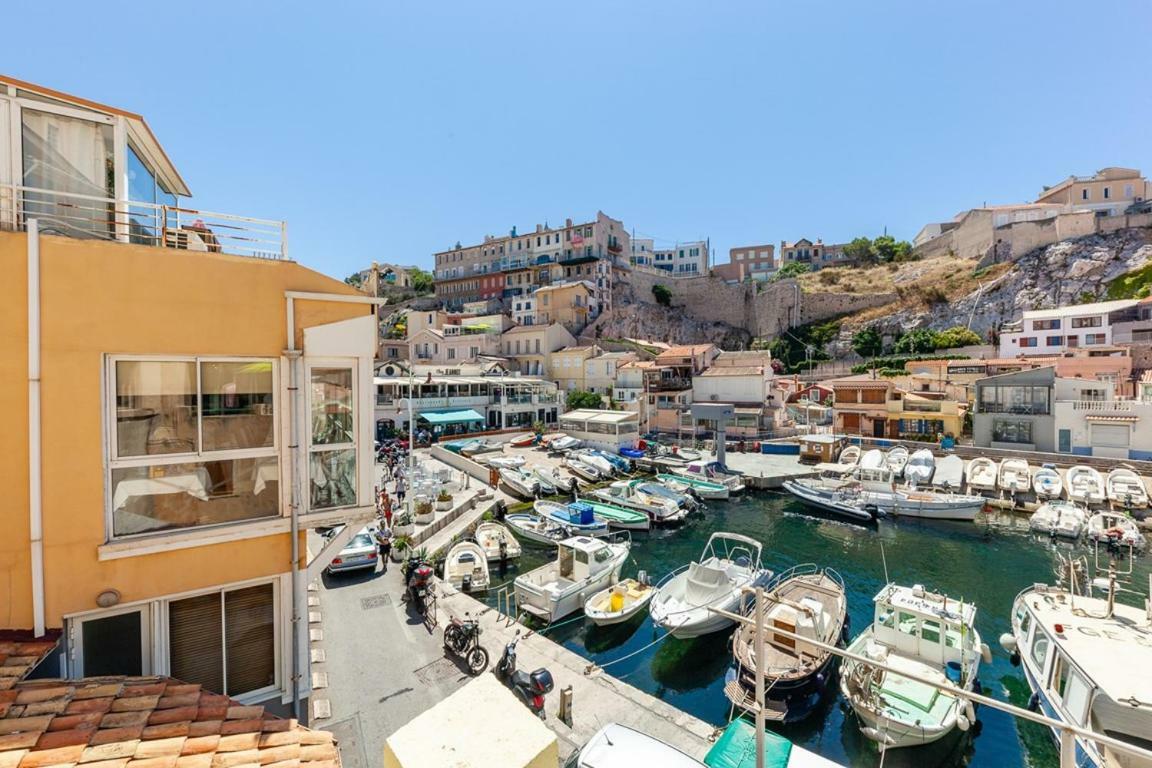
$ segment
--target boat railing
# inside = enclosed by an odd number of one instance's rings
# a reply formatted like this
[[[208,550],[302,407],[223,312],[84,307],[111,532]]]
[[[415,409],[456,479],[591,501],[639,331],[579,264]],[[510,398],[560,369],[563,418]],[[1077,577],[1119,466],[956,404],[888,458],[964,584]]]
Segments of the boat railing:
[[[630,531],[625,530],[610,531],[606,536],[597,537],[602,541],[612,544],[618,544],[627,543],[630,547],[632,542]]]
[[[673,578],[689,569],[693,563],[688,563],[670,572],[660,579],[655,586],[659,589],[669,583]]]
[[[802,576],[815,575],[823,573],[833,580],[841,589],[845,589],[845,584],[842,577],[835,569],[828,567],[823,567],[815,563],[803,563],[794,565],[772,577],[764,586],[765,593],[771,591],[790,579]]]

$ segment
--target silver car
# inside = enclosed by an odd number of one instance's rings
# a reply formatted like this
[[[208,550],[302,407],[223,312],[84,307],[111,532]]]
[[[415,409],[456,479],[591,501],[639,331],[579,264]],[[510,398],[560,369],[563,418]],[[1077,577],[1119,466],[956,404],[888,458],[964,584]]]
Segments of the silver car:
[[[326,570],[330,574],[369,568],[374,569],[378,561],[378,547],[373,531],[365,527],[353,537],[329,564]]]

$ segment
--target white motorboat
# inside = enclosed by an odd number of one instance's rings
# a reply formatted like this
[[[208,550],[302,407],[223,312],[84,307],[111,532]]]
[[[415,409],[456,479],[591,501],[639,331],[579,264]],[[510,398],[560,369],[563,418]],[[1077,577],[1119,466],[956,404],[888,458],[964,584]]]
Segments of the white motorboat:
[[[588,449],[587,453],[597,456],[608,462],[614,471],[623,474],[630,472],[632,468],[631,461],[627,458],[618,454],[607,451],[596,449]]]
[[[745,489],[742,473],[732,471],[725,466],[715,461],[690,461],[685,468],[674,470],[677,474],[724,485],[732,493],[740,493]]]
[[[1023,672],[1038,712],[1067,725],[1083,727],[1145,749],[1152,730],[1152,708],[1145,703],[1152,686],[1152,621],[1145,607],[1131,606],[1117,599],[1116,572],[1111,566],[1106,577],[1093,581],[1105,583],[1103,597],[1087,595],[1078,568],[1061,568],[1068,581],[1058,585],[1034,584],[1018,594],[1010,611],[1011,631],[1001,636],[1000,643]],[[1149,762],[1077,734],[1070,761],[1084,768],[1115,768],[1119,766],[1149,766]],[[1053,725],[1052,734],[1059,738],[1063,729]]]
[[[699,477],[682,474],[667,474],[661,473],[656,475],[657,481],[676,492],[684,493],[690,490],[702,499],[715,500],[725,500],[730,498],[731,493],[729,487],[722,483],[704,479]]]
[[[964,461],[959,455],[950,454],[937,461],[931,484],[937,488],[952,491],[958,491],[963,487]]]
[[[444,580],[459,590],[466,592],[474,592],[487,590],[489,586],[488,558],[483,548],[475,541],[460,541],[449,549],[444,562]]]
[[[861,457],[861,450],[859,446],[855,445],[849,445],[842,450],[837,460],[841,464],[848,466],[853,466],[857,465]]]
[[[682,460],[688,462],[698,461],[702,459],[702,454],[700,451],[693,449],[680,447],[676,447],[674,450],[675,454]]]
[[[518,468],[504,468],[499,470],[499,475],[501,483],[510,493],[524,499],[533,499],[538,495],[540,483],[532,474]]]
[[[644,611],[655,592],[655,588],[642,580],[625,579],[593,595],[584,605],[585,615],[595,624],[599,626],[615,625],[626,622]]]
[[[525,467],[539,482],[541,495],[550,496],[559,493],[569,492],[576,481],[574,478],[562,475],[554,468],[535,465],[530,465]]]
[[[1011,493],[1028,493],[1031,489],[1031,468],[1026,460],[1017,458],[1006,458],[1000,461],[998,472],[998,488]]]
[[[935,457],[930,449],[918,449],[910,455],[904,470],[905,482],[910,486],[921,486],[928,485],[935,471]]]
[[[542,620],[550,623],[582,609],[588,597],[617,582],[621,570],[630,551],[631,542],[625,530],[612,541],[577,535],[559,542],[556,560],[519,576],[514,580],[514,590],[518,608]]]
[[[907,448],[901,445],[897,445],[890,449],[885,456],[886,463],[891,470],[894,476],[898,478],[902,476],[909,460],[909,452]]]
[[[861,504],[874,506],[884,514],[931,519],[973,520],[986,504],[983,496],[952,493],[940,493],[924,490],[898,488],[894,485],[893,474],[886,464],[871,468],[864,467],[863,463],[856,473],[860,488],[859,497]]]
[[[563,462],[566,467],[577,476],[590,482],[599,482],[602,478],[601,472],[595,467],[579,458],[569,455],[564,458]]]
[[[920,584],[909,587],[889,584],[875,596],[874,622],[847,647],[849,652],[886,665],[897,671],[892,672],[846,658],[841,667],[840,689],[858,717],[862,734],[887,749],[921,745],[939,740],[959,725],[965,731],[975,722],[973,706],[957,696],[957,692],[973,690],[982,657],[991,660],[990,651],[982,644],[975,626],[976,607],[926,590]],[[936,686],[926,685],[898,673],[903,672],[936,682]]]
[[[518,558],[522,551],[520,544],[512,534],[504,525],[494,522],[482,522],[477,527],[474,534],[474,538],[484,552],[486,557],[490,562],[494,561],[498,562]]]
[[[571,536],[572,532],[567,526],[536,514],[528,513],[512,513],[505,517],[504,522],[516,535],[535,543],[547,545],[553,545]]]
[[[721,609],[736,613],[744,602],[742,590],[764,578],[767,573],[761,565],[762,544],[744,535],[717,531],[710,536],[699,559],[669,574],[658,586],[650,606],[650,613],[655,624],[667,630],[675,637],[683,639],[697,637],[728,628],[733,624],[732,620],[709,609]]]
[[[670,500],[682,511],[688,512],[696,510],[701,504],[687,491],[687,486],[682,486],[683,490],[679,491],[658,480],[646,480],[642,479],[638,482],[633,481],[636,494],[642,498],[646,498],[655,504],[660,500]]]
[[[589,450],[581,450],[583,451],[572,452],[571,456],[580,461],[595,468],[600,474],[605,479],[612,477],[615,471],[613,464],[604,457],[596,452]]]
[[[1124,514],[1113,512],[1102,512],[1092,515],[1087,522],[1087,536],[1091,541],[1104,544],[1116,543],[1125,548],[1129,547],[1138,551],[1144,551],[1146,544],[1146,539],[1135,522]]]
[[[1105,485],[1101,474],[1094,468],[1084,465],[1076,465],[1067,470],[1065,477],[1065,486],[1069,500],[1087,505],[1102,504],[1105,500]]]
[[[724,690],[731,703],[743,711],[754,712],[757,673],[763,677],[766,700],[765,714],[768,720],[787,723],[798,722],[813,712],[830,689],[837,657],[830,651],[811,645],[806,639],[837,647],[843,642],[847,619],[847,605],[845,585],[838,572],[811,564],[796,565],[774,579],[764,592],[763,625],[764,664],[756,662],[756,614],[754,602],[745,613],[753,622],[738,626],[732,642],[733,664],[726,676]],[[777,634],[777,629],[800,635],[804,640]]]
[[[1118,467],[1109,472],[1106,479],[1106,493],[1109,500],[1115,506],[1131,509],[1143,509],[1149,506],[1149,496],[1143,481],[1133,470],[1123,467]]]
[[[497,452],[502,452],[504,447],[502,443],[495,443],[490,441],[485,438],[480,438],[471,441],[461,447],[459,452],[466,457],[472,458],[486,453]]]
[[[840,487],[809,482],[802,479],[786,480],[782,487],[794,496],[802,503],[827,514],[858,523],[873,523],[881,513],[875,504],[865,504],[862,500],[858,489],[846,484]]]
[[[610,486],[592,491],[590,495],[615,505],[645,513],[653,523],[662,523],[666,524],[683,521],[687,514],[687,509],[681,508],[675,499],[650,493],[646,490],[648,486],[660,486],[656,483],[639,479],[614,481]]]
[[[998,467],[994,461],[985,457],[976,457],[969,462],[966,471],[966,479],[969,491],[995,491],[998,483]]]
[[[546,443],[547,449],[552,452],[563,452],[572,450],[583,446],[583,441],[564,434],[560,434],[550,440]]]
[[[1074,540],[1079,539],[1084,531],[1087,521],[1087,514],[1084,509],[1071,501],[1051,500],[1039,506],[1029,519],[1029,528],[1034,532],[1056,537]]]
[[[490,466],[500,468],[519,468],[524,466],[526,462],[523,456],[510,456],[500,455],[484,459],[480,459]]]
[[[870,449],[862,454],[857,466],[862,469],[872,469],[887,468],[887,464],[885,454],[878,449]]]
[[[1063,480],[1059,472],[1051,465],[1045,465],[1033,472],[1032,483],[1033,490],[1039,500],[1058,499],[1063,493]]]
[[[580,535],[596,537],[606,535],[608,531],[607,521],[596,516],[591,506],[580,502],[562,503],[544,500],[538,500],[532,505],[536,514],[563,526],[570,530],[573,535]]]

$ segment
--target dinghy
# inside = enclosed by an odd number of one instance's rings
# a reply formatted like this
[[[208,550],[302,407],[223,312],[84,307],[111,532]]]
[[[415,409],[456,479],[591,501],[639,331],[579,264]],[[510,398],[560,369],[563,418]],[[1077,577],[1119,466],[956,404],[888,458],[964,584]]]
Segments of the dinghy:
[[[1149,499],[1146,487],[1140,477],[1129,468],[1119,467],[1109,472],[1106,481],[1106,490],[1107,496],[1114,506],[1130,509],[1142,509],[1148,507]]]
[[[539,483],[541,495],[550,496],[559,493],[570,492],[576,481],[573,477],[562,476],[555,468],[533,465],[525,467]]]
[[[587,463],[580,459],[570,455],[564,458],[563,462],[565,466],[577,476],[593,483],[598,482],[602,479],[602,474],[597,468]]]
[[[690,477],[702,478],[715,483],[720,483],[726,486],[730,493],[740,493],[745,489],[742,473],[732,471],[725,466],[715,461],[691,461],[685,468],[673,470],[678,474]]]
[[[867,504],[862,501],[859,491],[846,484],[840,487],[819,485],[803,479],[785,480],[782,487],[807,506],[830,515],[853,522],[868,524],[874,522],[880,513],[875,504]]]
[[[539,493],[539,481],[529,473],[523,470],[515,468],[506,468],[498,470],[501,483],[510,493],[523,499],[534,499]]]
[[[905,467],[904,474],[906,482],[909,486],[916,486],[927,485],[934,473],[935,467],[935,457],[930,449],[920,449],[912,453]]]
[[[904,472],[909,459],[909,453],[907,448],[901,445],[897,445],[889,450],[885,456],[885,460],[887,465],[892,472],[894,476],[898,478],[902,476]]]
[[[559,434],[546,443],[547,449],[551,452],[564,452],[578,448],[583,445],[583,441],[564,434]]]
[[[1092,515],[1088,520],[1087,527],[1087,536],[1091,541],[1103,544],[1116,543],[1123,547],[1130,547],[1137,551],[1144,551],[1146,544],[1145,537],[1132,519],[1123,514],[1111,512],[1103,512]]]
[[[604,479],[610,478],[615,472],[615,468],[612,463],[598,453],[590,450],[584,450],[575,452],[570,455],[580,461],[595,468]]]
[[[471,541],[460,541],[449,550],[444,563],[444,580],[456,588],[464,592],[474,592],[487,590],[489,586],[488,558],[484,550],[478,543]]]
[[[569,527],[554,520],[530,513],[512,513],[505,517],[504,522],[516,535],[528,541],[545,545],[553,545],[571,536],[571,531]]]
[[[998,481],[998,467],[991,459],[984,457],[979,457],[971,460],[967,466],[966,477],[969,492],[992,491],[996,489]]]
[[[1105,485],[1102,477],[1096,469],[1085,465],[1076,465],[1067,470],[1065,477],[1065,486],[1069,500],[1086,505],[1102,504],[1105,500]]]
[[[585,498],[576,503],[585,504],[592,507],[594,516],[607,522],[609,527],[632,530],[649,530],[651,526],[651,519],[647,512],[639,510],[626,508],[616,504],[607,503],[596,499]]]
[[[598,592],[615,583],[628,556],[631,544],[626,532],[621,532],[623,538],[610,542],[584,536],[575,536],[558,543],[556,560],[517,577],[514,582],[514,590],[518,608],[546,622],[552,622],[583,609],[586,595]]]
[[[703,499],[722,500],[730,498],[730,490],[726,485],[697,477],[679,474],[662,474],[656,474],[657,480],[675,490],[682,492],[687,489],[691,489],[697,495]]]
[[[584,605],[585,614],[596,626],[605,626],[623,623],[642,613],[655,593],[655,588],[642,579],[626,579],[594,595]]]
[[[473,440],[461,448],[459,452],[463,455],[470,458],[483,454],[493,452],[500,452],[504,449],[502,444],[492,442],[484,438]]]
[[[1027,460],[1016,458],[1005,458],[1000,462],[998,472],[998,486],[1001,490],[1013,493],[1027,493],[1031,488],[1031,470]]]
[[[870,449],[862,454],[857,466],[862,469],[878,469],[887,467],[886,458],[884,453],[878,449]]]
[[[1031,516],[1029,520],[1029,528],[1034,532],[1055,537],[1073,540],[1079,539],[1083,532],[1087,521],[1087,513],[1080,507],[1071,501],[1053,500],[1041,505]]]
[[[493,456],[485,461],[490,466],[500,468],[519,468],[525,466],[525,459],[521,456]]]
[[[474,534],[474,538],[483,551],[488,561],[497,562],[518,558],[522,554],[522,549],[519,543],[512,534],[504,525],[494,522],[482,522],[477,527]]]
[[[855,445],[850,445],[845,447],[838,458],[838,463],[848,466],[853,466],[857,465],[861,457],[861,450],[859,446]]]
[[[669,574],[658,587],[649,607],[653,622],[671,633],[674,637],[684,639],[697,637],[728,628],[733,624],[732,620],[709,609],[721,609],[735,613],[743,603],[743,588],[754,585],[767,574],[761,565],[761,543],[755,540],[735,533],[715,532],[709,538],[699,559]]]
[[[512,437],[508,442],[510,446],[517,447],[528,447],[534,445],[537,439],[537,435],[534,433],[525,433]]]
[[[1032,482],[1033,489],[1038,499],[1043,500],[1060,498],[1063,493],[1063,480],[1056,468],[1048,463],[1033,473]]]
[[[962,458],[953,454],[944,457],[937,462],[932,481],[932,486],[945,490],[958,491],[963,486],[964,462]]]
[[[550,520],[567,528],[572,531],[573,535],[596,536],[603,536],[608,534],[608,526],[606,521],[596,517],[591,506],[582,502],[576,502],[565,504],[543,500],[537,500],[533,505],[534,511],[543,518]]]
[[[653,523],[668,523],[682,521],[687,513],[687,509],[681,509],[677,502],[669,498],[649,494],[644,490],[646,486],[657,484],[641,480],[624,480],[614,482],[608,487],[592,491],[591,496],[617,506],[641,512],[648,516]]]

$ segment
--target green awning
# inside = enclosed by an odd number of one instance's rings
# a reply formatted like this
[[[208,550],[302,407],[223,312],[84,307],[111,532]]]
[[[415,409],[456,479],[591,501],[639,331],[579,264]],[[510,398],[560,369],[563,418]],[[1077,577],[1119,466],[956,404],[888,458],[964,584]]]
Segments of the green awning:
[[[705,765],[711,768],[756,768],[756,739],[754,727],[745,720],[737,719],[731,723],[710,750],[704,760]],[[766,730],[764,744],[764,764],[766,768],[785,768],[789,763],[792,745],[786,738]]]
[[[484,417],[474,410],[470,409],[465,409],[461,410],[425,411],[420,413],[418,418],[434,425],[442,425],[484,421]]]

